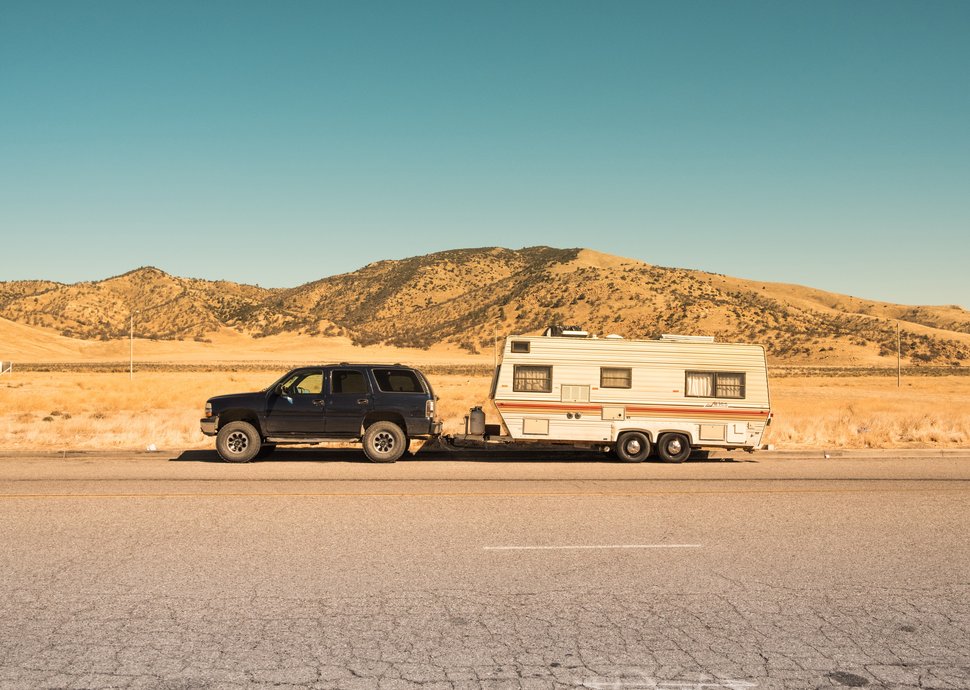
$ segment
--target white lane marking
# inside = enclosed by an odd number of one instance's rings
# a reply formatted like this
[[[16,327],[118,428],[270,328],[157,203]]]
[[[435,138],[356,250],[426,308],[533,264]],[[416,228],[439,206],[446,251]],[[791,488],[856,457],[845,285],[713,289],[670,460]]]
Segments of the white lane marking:
[[[617,545],[551,545],[545,546],[541,545],[529,546],[489,546],[483,547],[483,550],[582,550],[605,549],[644,549],[667,548],[701,548],[701,544],[621,544]]]

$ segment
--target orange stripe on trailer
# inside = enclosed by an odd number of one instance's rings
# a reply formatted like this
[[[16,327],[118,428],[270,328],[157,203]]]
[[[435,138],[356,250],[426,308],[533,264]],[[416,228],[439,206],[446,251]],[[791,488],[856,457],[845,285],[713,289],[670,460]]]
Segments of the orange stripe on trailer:
[[[720,415],[741,416],[761,418],[766,417],[771,413],[767,410],[755,409],[744,409],[717,407],[688,407],[684,406],[664,407],[614,404],[606,404],[610,407],[624,407],[627,413],[641,413],[671,415]],[[604,405],[551,404],[544,402],[494,402],[497,408],[507,411],[522,411],[554,413],[564,411],[580,411],[601,412]]]

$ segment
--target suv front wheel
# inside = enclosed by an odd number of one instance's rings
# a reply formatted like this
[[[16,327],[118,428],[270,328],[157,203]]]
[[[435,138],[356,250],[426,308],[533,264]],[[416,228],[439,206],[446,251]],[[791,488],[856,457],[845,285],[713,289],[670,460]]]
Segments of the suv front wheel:
[[[367,428],[363,437],[363,449],[368,459],[376,463],[391,463],[397,461],[405,452],[408,444],[405,433],[397,424],[387,421],[378,421]]]
[[[245,463],[254,459],[261,450],[261,438],[256,428],[250,422],[236,421],[224,425],[218,432],[216,442],[217,452],[224,461],[236,463]]]

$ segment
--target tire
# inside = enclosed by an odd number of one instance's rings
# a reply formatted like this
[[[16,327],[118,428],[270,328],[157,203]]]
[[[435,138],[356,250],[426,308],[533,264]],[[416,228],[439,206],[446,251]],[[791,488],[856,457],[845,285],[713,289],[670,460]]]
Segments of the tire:
[[[660,436],[658,443],[658,455],[663,462],[672,463],[680,463],[686,460],[689,456],[691,452],[690,441],[686,435],[678,433],[668,433]]]
[[[624,462],[642,462],[649,456],[651,449],[650,441],[646,434],[634,431],[622,433],[617,440],[615,451],[617,458]]]
[[[397,424],[387,421],[380,421],[374,423],[367,428],[363,437],[363,446],[365,454],[370,461],[377,463],[392,463],[398,460],[408,448],[407,438],[404,432]]]
[[[256,428],[250,422],[236,421],[227,424],[219,430],[216,440],[216,448],[219,455],[224,461],[234,463],[246,463],[254,459],[260,451],[262,445],[260,435]]]
[[[276,444],[268,443],[263,443],[258,453],[256,454],[255,459],[262,459],[267,457],[273,454],[277,448]]]

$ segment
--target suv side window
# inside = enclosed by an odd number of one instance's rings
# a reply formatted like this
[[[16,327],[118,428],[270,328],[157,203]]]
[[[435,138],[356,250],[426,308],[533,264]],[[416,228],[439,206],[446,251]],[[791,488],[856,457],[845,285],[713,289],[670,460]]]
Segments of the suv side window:
[[[363,372],[358,370],[340,369],[334,369],[331,374],[331,394],[366,394],[369,392],[365,377]]]
[[[294,375],[284,382],[283,386],[290,394],[303,395],[318,395],[322,393],[323,387],[323,373],[320,371],[305,371]]]
[[[380,391],[385,392],[416,393],[425,393],[424,388],[417,376],[413,371],[404,369],[373,369],[374,378]]]

